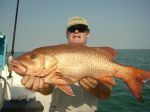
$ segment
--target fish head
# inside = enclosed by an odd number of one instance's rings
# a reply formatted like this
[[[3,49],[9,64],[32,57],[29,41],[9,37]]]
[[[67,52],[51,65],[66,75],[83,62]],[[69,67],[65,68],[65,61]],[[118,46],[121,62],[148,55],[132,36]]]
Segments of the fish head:
[[[55,61],[56,63],[54,56],[49,56],[44,52],[42,52],[38,50],[34,50],[30,52],[28,52],[14,59],[10,62],[10,69],[17,73],[18,74],[22,76],[26,75],[35,76],[44,76],[48,75],[48,74],[52,69],[53,67],[54,69]]]

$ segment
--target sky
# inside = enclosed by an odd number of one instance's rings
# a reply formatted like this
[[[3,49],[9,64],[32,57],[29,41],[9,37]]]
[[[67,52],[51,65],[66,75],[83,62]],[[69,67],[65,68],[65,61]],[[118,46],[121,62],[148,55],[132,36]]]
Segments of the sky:
[[[91,32],[88,41],[88,46],[107,46],[112,47],[116,49],[150,49],[150,0],[20,0],[18,16],[15,44],[15,51],[28,51],[38,47],[58,44],[67,43],[66,35],[65,30],[66,32],[66,25],[69,18],[73,16],[80,16],[85,17],[88,21]],[[0,0],[0,32],[5,33],[8,38],[8,51],[11,50],[13,34],[14,23],[15,19],[15,15],[17,0]]]

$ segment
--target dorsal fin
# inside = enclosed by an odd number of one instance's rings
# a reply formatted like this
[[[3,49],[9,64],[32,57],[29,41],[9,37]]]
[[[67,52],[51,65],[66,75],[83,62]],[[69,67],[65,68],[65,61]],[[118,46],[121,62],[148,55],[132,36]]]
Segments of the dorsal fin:
[[[96,50],[98,52],[104,55],[110,59],[111,60],[112,60],[116,57],[117,53],[118,52],[114,49],[110,47],[91,47],[91,48]]]

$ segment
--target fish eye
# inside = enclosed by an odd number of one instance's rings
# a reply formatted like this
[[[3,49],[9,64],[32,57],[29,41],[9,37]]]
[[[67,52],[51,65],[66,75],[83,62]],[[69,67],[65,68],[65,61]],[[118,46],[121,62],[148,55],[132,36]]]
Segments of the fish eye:
[[[35,53],[34,55],[33,53],[30,57],[31,59],[35,59],[36,57]]]

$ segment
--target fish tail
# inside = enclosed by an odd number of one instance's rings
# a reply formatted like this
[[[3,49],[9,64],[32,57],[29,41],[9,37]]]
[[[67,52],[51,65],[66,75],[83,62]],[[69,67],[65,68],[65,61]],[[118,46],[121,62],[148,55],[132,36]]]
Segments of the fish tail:
[[[142,102],[143,102],[143,97],[142,99],[141,91],[143,87],[145,82],[148,80],[150,80],[150,72],[148,71],[144,71],[144,70],[133,67],[127,67],[127,69],[126,69],[127,71],[124,71],[125,73],[120,74],[119,77],[120,78],[126,83],[128,87],[131,91],[134,96],[136,97],[137,101]]]

